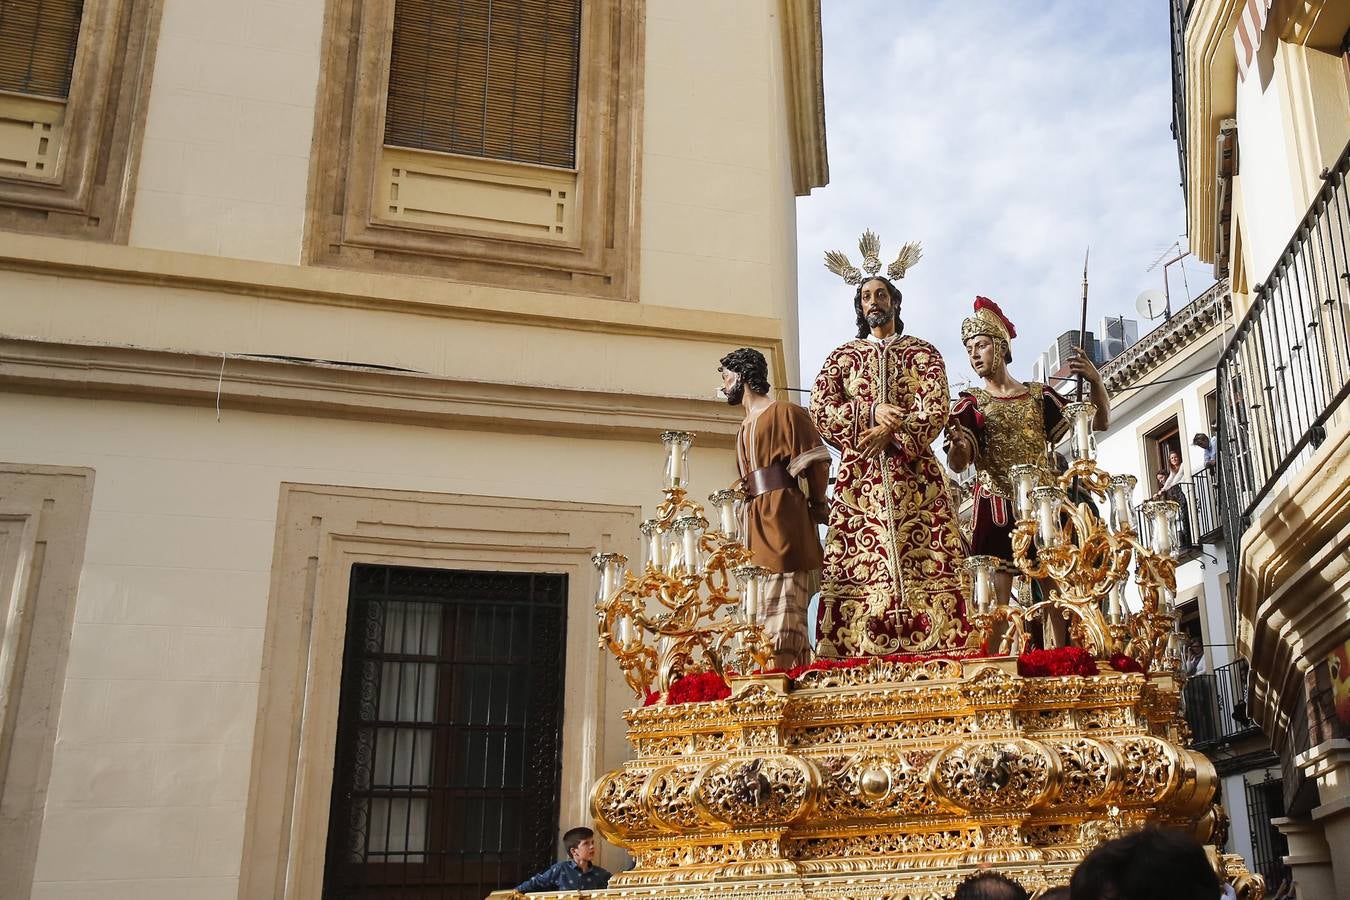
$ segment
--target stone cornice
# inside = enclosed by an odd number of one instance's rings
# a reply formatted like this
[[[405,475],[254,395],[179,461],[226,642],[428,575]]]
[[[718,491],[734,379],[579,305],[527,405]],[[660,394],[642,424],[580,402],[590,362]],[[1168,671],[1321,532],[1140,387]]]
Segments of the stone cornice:
[[[826,185],[829,179],[825,124],[821,19],[820,0],[779,0],[784,56],[783,62],[794,193],[804,197],[814,188]]]
[[[1221,119],[1234,115],[1236,99],[1236,60],[1232,39],[1238,15],[1246,0],[1196,0],[1189,15],[1184,40],[1185,53],[1184,68],[1185,77],[1187,182],[1185,186],[1189,245],[1196,258],[1213,263],[1216,247],[1215,197],[1217,161],[1215,139]]]
[[[1231,314],[1232,304],[1228,281],[1220,281],[1131,346],[1103,366],[1102,377],[1108,391],[1113,396],[1134,385],[1159,366],[1175,357],[1178,352],[1205,336],[1216,326]]]
[[[531,324],[605,333],[737,341],[751,340],[781,342],[781,321],[776,318],[644,304],[454,282],[431,278],[270,263],[0,232],[0,270],[223,293],[364,309],[377,309],[494,323],[506,315],[527,319]]]
[[[1302,700],[1303,675],[1350,636],[1345,599],[1350,589],[1350,426],[1343,420],[1329,428],[1327,439],[1286,486],[1275,493],[1242,536],[1242,570],[1237,582],[1237,650],[1250,660],[1252,669],[1251,715],[1269,737],[1277,752],[1294,745],[1288,736],[1290,708]]]
[[[400,371],[259,356],[221,355],[109,345],[64,343],[0,336],[0,388],[6,391],[148,401],[214,407],[218,401],[221,409],[399,423],[435,427],[605,439],[655,440],[663,430],[678,429],[698,432],[700,446],[731,446],[741,419],[739,410],[719,401],[461,380]]]

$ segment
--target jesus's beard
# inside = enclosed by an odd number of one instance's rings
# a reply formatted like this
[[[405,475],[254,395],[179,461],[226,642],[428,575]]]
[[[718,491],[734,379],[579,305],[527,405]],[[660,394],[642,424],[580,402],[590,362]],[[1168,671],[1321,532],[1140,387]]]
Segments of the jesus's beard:
[[[892,321],[894,315],[892,311],[882,310],[878,310],[867,315],[866,320],[870,328],[877,328],[885,325]]]
[[[728,404],[733,406],[741,404],[744,393],[744,384],[738,379],[736,383],[729,389],[723,388],[718,388],[718,394],[721,398],[725,399]]]

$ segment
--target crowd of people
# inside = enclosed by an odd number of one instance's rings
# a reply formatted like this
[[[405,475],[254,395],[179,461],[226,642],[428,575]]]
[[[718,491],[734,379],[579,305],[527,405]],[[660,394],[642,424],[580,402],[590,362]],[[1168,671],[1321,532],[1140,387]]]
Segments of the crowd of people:
[[[983,869],[964,880],[957,888],[952,900],[1242,900],[1231,885],[1222,883],[1202,845],[1183,833],[1150,827],[1101,844],[1076,867],[1068,885],[1049,888],[1034,895],[1016,880],[992,869]],[[563,835],[569,857],[517,886],[518,893],[601,889],[607,885],[612,874],[593,863],[596,849],[592,829],[578,826]],[[1294,885],[1286,870],[1268,875],[1269,887],[1268,900],[1293,900]]]

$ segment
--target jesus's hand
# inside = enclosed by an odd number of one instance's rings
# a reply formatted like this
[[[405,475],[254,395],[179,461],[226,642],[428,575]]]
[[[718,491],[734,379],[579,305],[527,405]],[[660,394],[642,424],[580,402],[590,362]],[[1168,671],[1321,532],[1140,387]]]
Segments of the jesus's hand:
[[[877,423],[884,426],[892,433],[898,432],[904,423],[904,416],[900,407],[890,404],[883,404],[875,405],[873,413],[874,418]]]
[[[862,455],[870,457],[879,454],[891,441],[891,431],[884,425],[877,425],[865,431],[862,435],[858,448]]]

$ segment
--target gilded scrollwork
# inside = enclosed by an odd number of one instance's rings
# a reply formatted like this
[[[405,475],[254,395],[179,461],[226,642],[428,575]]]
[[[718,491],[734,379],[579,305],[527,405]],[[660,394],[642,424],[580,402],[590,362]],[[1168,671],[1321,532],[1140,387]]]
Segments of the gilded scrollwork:
[[[1021,808],[1034,808],[1048,794],[1059,774],[1057,757],[1044,746],[1030,740],[1017,739],[1001,741],[982,741],[949,746],[936,757],[932,766],[931,787],[948,806],[960,811],[979,813]]]
[[[703,813],[714,822],[740,826],[790,822],[806,811],[813,800],[819,780],[813,766],[803,758],[787,756],[769,756],[727,760],[713,765],[702,771],[693,787],[695,802]]]
[[[1122,761],[1112,746],[1095,740],[1083,739],[1052,741],[1049,745],[1059,757],[1061,772],[1055,803],[1057,807],[1073,806],[1082,807],[1105,803],[1113,798],[1121,786]]]
[[[709,824],[700,814],[693,801],[693,785],[702,767],[685,765],[669,767],[655,771],[646,781],[642,791],[642,798],[648,814],[653,821],[671,831],[680,832],[694,831]]]

